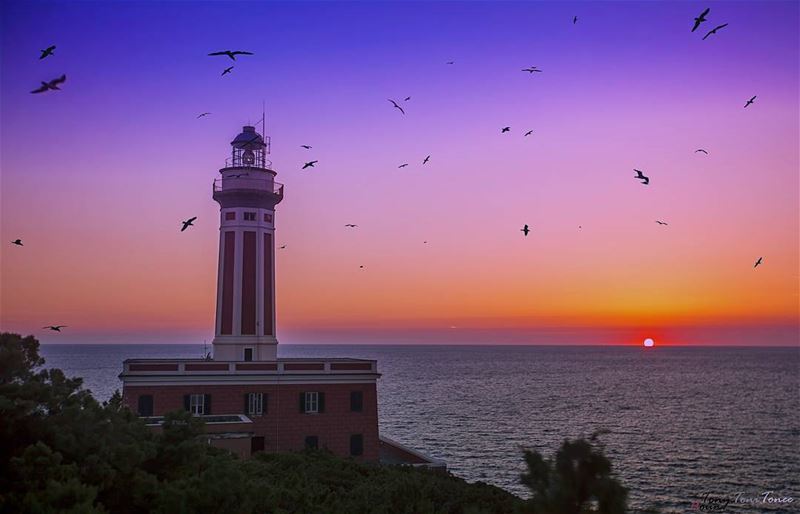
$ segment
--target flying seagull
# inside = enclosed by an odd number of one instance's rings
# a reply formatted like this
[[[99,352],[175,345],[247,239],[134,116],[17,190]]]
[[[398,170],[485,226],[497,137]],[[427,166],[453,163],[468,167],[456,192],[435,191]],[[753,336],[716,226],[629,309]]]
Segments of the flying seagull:
[[[210,112],[206,112],[199,114],[197,117],[197,119],[204,117],[213,113]]]
[[[576,23],[578,19],[577,15],[576,17],[575,15],[573,18],[573,24],[577,24]]]
[[[302,148],[307,149],[307,150],[313,148],[309,145],[301,145]]]
[[[314,165],[319,161],[315,160],[314,161],[310,161],[305,163],[302,168],[303,170],[310,167],[314,167]]]
[[[532,134],[533,132],[533,130],[531,130],[527,131],[524,135],[526,137]]]
[[[188,227],[193,226],[193,222],[198,218],[196,216],[181,222],[183,225],[181,229],[181,232],[185,231]]]
[[[231,70],[235,67],[234,66],[230,66],[232,67],[225,68],[221,75],[222,76],[223,76],[232,72]]]
[[[68,326],[62,325],[57,325],[55,326],[49,326],[41,327],[44,329],[48,329],[52,331],[61,332],[61,328],[65,328]]]
[[[728,24],[729,23],[725,23],[725,24],[718,26],[713,29],[706,34],[702,39],[704,40],[710,36],[710,35],[715,34],[718,30],[727,26]]]
[[[648,185],[649,183],[649,177],[645,176],[642,171],[635,169],[633,170],[638,174],[634,177],[637,179],[642,180],[642,184],[644,185]]]
[[[405,114],[404,110],[393,100],[392,99],[388,99],[393,105],[396,108],[403,114]]]
[[[510,131],[510,127],[508,126],[501,128],[501,134],[504,133],[508,132]]]
[[[704,17],[709,13],[710,9],[711,8],[706,8],[698,17],[694,18],[695,22],[691,32],[693,32],[699,27],[701,23],[706,21],[708,20]]]
[[[408,101],[411,100],[411,96],[409,96],[405,98],[404,101]]]
[[[702,149],[698,149],[694,151],[696,152],[695,153],[701,152],[707,155],[708,155],[708,152],[706,150]]]
[[[425,165],[429,160],[431,156],[429,155],[423,160],[422,164]]]
[[[526,237],[530,231],[529,226],[528,224],[525,224],[522,229],[520,229],[524,234]]]
[[[226,55],[235,61],[236,59],[236,55],[253,55],[253,52],[243,51],[233,51],[227,50],[225,51],[213,52],[208,54],[209,56],[213,56]]]
[[[343,225],[346,227],[355,228],[359,226],[356,224],[347,224]]]
[[[454,61],[450,61],[446,62],[446,64],[450,65],[454,64]]]
[[[41,86],[35,90],[31,91],[32,94],[45,92],[49,90],[61,90],[58,86],[66,81],[66,75],[62,75],[61,77],[48,81],[50,82],[41,81]]]
[[[744,107],[746,107],[745,108],[751,104],[753,104],[755,99],[756,99],[756,96],[753,96],[752,98],[747,101]]]
[[[755,268],[761,264],[762,264],[763,258],[764,257],[759,257],[757,261],[755,263],[754,268]]]
[[[364,265],[360,265],[359,267],[360,269],[364,269],[366,267]]]
[[[40,50],[41,54],[39,59],[41,60],[49,56],[54,55],[53,52],[56,48],[56,46],[52,45],[47,48],[43,50]]]
[[[11,245],[12,244],[20,246],[24,246],[21,239],[17,239],[13,241],[11,241]]]
[[[536,72],[541,72],[543,71],[539,69],[538,70],[536,66],[534,66],[524,69],[520,70],[522,71],[531,73]]]
[[[280,249],[285,249],[286,247],[286,245],[283,245],[278,248]]]
[[[398,168],[403,168],[409,165],[407,164],[409,163],[404,163],[400,165],[399,164]]]
[[[666,225],[669,225],[665,222],[658,220],[655,221],[655,222],[660,225],[668,226]]]

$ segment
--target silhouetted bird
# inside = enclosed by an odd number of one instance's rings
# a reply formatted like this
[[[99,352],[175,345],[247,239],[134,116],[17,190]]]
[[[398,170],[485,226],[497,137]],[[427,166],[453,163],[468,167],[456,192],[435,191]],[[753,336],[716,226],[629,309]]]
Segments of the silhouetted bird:
[[[366,267],[364,265],[360,265],[359,267],[360,269],[364,269]]]
[[[409,96],[405,98],[404,101],[408,101],[411,100],[411,96]]]
[[[659,221],[661,220],[656,220],[656,223],[660,225],[664,225],[666,226],[669,225],[665,222]]]
[[[197,117],[197,119],[204,117],[213,113],[208,112],[205,112],[200,114]]]
[[[524,69],[520,70],[522,71],[531,73],[536,72],[541,72],[543,71],[539,69],[538,70],[536,66],[534,66]]]
[[[63,325],[57,325],[55,326],[46,326],[41,328],[46,329],[48,329],[52,331],[61,332],[61,328],[67,328],[67,326]]]
[[[429,242],[427,241],[423,241],[423,244],[427,244]]]
[[[504,133],[508,132],[510,131],[510,127],[506,126],[508,127],[503,127],[501,130],[501,134]]]
[[[526,137],[532,134],[533,132],[533,130],[530,130],[523,135]]]
[[[637,179],[642,180],[642,184],[644,185],[648,185],[649,183],[649,177],[645,176],[642,171],[635,169],[633,170],[638,174],[634,177]]]
[[[183,225],[181,229],[181,232],[185,231],[188,227],[193,226],[193,222],[198,218],[196,216],[181,222]]]
[[[425,165],[429,160],[431,156],[429,155],[423,160],[422,164]]]
[[[708,155],[708,152],[706,150],[702,149],[698,149],[694,151],[696,152],[695,153],[701,152],[707,155]]]
[[[409,165],[407,164],[409,163],[404,163],[400,165],[399,164],[398,168],[403,168]]]
[[[56,45],[52,45],[47,48],[43,50],[40,51],[41,53],[39,60],[41,60],[49,56],[54,55],[53,51],[56,49]]]
[[[355,224],[345,224],[345,227],[355,228],[359,225]]]
[[[762,264],[763,258],[764,257],[759,257],[757,261],[755,263],[754,268],[755,268],[761,264]]]
[[[756,98],[756,96],[753,96],[752,98],[748,100],[744,106],[745,108],[750,105],[754,103],[754,101]]]
[[[450,65],[454,64],[454,61],[450,61],[446,62],[446,64]]]
[[[63,75],[60,77],[52,80],[48,82],[41,81],[41,86],[35,90],[31,91],[32,94],[45,92],[49,90],[61,90],[58,86],[66,81],[66,75]]]
[[[711,8],[706,8],[698,17],[694,18],[695,22],[691,32],[693,32],[699,27],[701,23],[706,21],[708,20],[704,17],[709,13],[710,9]]]
[[[310,167],[314,167],[314,165],[319,161],[313,160],[315,161],[310,161],[305,163],[302,168],[303,170]]]
[[[231,71],[234,67],[235,66],[230,66],[232,67],[225,68],[221,75],[222,76],[226,75],[227,74],[231,73]]]
[[[286,245],[283,245],[278,248],[280,249],[285,249],[286,247]]]
[[[529,233],[530,232],[529,225],[525,224],[522,229],[520,229],[524,234],[524,236],[527,236]]]
[[[306,149],[310,149],[313,148],[309,145],[301,145],[302,148]]]
[[[725,23],[725,24],[718,26],[713,29],[706,34],[702,39],[704,40],[710,36],[710,35],[715,34],[718,30],[727,26],[728,24],[729,23]]]
[[[16,245],[20,246],[24,246],[21,239],[17,239],[13,241],[10,243]]]
[[[388,99],[393,105],[396,108],[403,114],[405,114],[404,110],[393,100],[392,99]]]
[[[576,23],[578,19],[577,15],[576,17],[575,15],[573,18],[573,24],[577,24]]]
[[[225,51],[214,52],[207,54],[210,56],[214,56],[225,55],[235,61],[236,59],[236,55],[253,55],[253,52],[243,51],[233,51],[227,50]]]

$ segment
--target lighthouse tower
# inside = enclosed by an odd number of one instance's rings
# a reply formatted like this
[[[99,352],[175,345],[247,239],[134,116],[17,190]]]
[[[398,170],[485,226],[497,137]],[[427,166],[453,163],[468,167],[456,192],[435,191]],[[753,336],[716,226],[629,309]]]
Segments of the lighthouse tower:
[[[270,169],[271,163],[266,159],[269,152],[269,140],[258,134],[253,126],[244,126],[242,132],[231,141],[232,155],[213,184],[213,199],[220,204],[220,228],[215,335],[213,342],[214,359],[230,361],[275,361],[277,357],[277,342],[275,328],[275,292],[274,223],[275,207],[283,198],[283,185],[275,182],[276,172]]]

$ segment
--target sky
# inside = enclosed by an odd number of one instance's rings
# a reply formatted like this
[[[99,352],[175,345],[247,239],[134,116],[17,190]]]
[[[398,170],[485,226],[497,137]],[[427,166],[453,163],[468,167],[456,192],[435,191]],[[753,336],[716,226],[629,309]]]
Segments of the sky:
[[[213,339],[218,247],[218,205],[211,199],[211,186],[243,125],[259,121],[264,101],[273,167],[286,192],[276,214],[277,272],[278,339],[282,343],[640,344],[648,336],[665,345],[800,345],[800,113],[798,81],[800,5],[796,2],[378,2],[6,2],[1,3],[0,99],[0,329],[35,335],[44,343],[200,343]],[[32,95],[29,91],[64,72],[68,78],[61,91]],[[236,61],[206,55],[226,48],[255,52]],[[708,21],[692,34],[693,18],[708,6]],[[197,215],[196,226],[181,234],[179,221]],[[40,329],[49,324],[69,325],[60,335]],[[55,55],[39,61],[39,50],[56,44]],[[634,178],[634,167],[652,179],[647,187]],[[729,25],[703,40],[706,31],[725,22]],[[311,171],[299,169],[308,160],[319,161]],[[395,110],[388,99],[400,102],[407,114]],[[531,74],[520,71],[531,65],[544,71]]]

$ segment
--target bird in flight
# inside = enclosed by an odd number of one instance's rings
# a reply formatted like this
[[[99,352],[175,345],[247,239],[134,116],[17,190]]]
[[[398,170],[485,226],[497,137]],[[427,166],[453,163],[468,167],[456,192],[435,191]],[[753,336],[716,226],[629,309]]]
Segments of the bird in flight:
[[[359,267],[360,269],[364,269],[366,267],[364,265],[360,265]]]
[[[711,8],[706,8],[700,15],[694,19],[695,22],[691,32],[693,32],[699,27],[701,23],[706,21],[708,20],[704,17],[709,13],[710,9]]]
[[[728,24],[729,23],[725,23],[725,24],[718,26],[713,29],[706,34],[702,39],[704,40],[710,36],[710,35],[715,34],[718,30],[723,28],[727,26]]]
[[[422,164],[425,165],[429,160],[431,156],[429,155],[423,160]]]
[[[197,119],[204,117],[213,113],[210,112],[206,112],[199,114],[197,117]]]
[[[286,247],[286,245],[283,245],[278,248],[280,249],[285,249]]]
[[[573,24],[577,24],[576,23],[578,19],[577,15],[576,17],[575,15],[573,18]]]
[[[754,103],[754,101],[756,98],[756,96],[751,97],[746,103],[744,107],[746,108],[748,106]]]
[[[21,239],[17,239],[13,241],[11,241],[11,245],[12,244],[20,246],[24,246]]]
[[[393,100],[392,99],[388,99],[393,105],[396,108],[403,114],[405,114],[404,110]]]
[[[526,137],[532,134],[533,132],[533,130],[531,130],[527,131],[524,135]]]
[[[45,92],[49,90],[61,90],[58,86],[66,81],[66,75],[63,75],[60,77],[52,80],[48,82],[41,81],[41,86],[35,90],[31,91],[32,94]]]
[[[232,70],[234,67],[235,66],[230,66],[232,67],[225,68],[221,75],[222,76],[223,76],[232,72]]]
[[[528,224],[525,224],[522,229],[520,229],[524,234],[524,236],[527,236],[530,231],[529,226]]]
[[[185,231],[188,227],[193,226],[193,222],[198,218],[196,216],[181,222],[183,223],[182,224],[181,232]]]
[[[404,163],[400,165],[399,164],[398,168],[403,168],[409,165],[408,163]]]
[[[508,132],[510,131],[510,127],[508,126],[501,128],[501,134],[504,133]]]
[[[301,145],[302,148],[307,149],[307,150],[313,148],[309,145]]]
[[[638,174],[634,177],[637,179],[642,180],[642,184],[644,185],[648,185],[649,183],[649,177],[645,176],[642,171],[635,169],[633,170]]]
[[[67,328],[67,326],[63,325],[57,325],[55,326],[46,326],[41,328],[46,329],[48,329],[52,331],[61,332],[61,328]]]
[[[455,64],[454,63],[454,61],[449,61],[447,62],[446,63],[446,64],[451,65]]]
[[[52,45],[47,48],[43,50],[40,51],[41,53],[39,60],[41,60],[49,56],[54,55],[53,51],[56,49],[56,45]]]
[[[535,66],[530,67],[525,69],[523,69],[520,71],[528,72],[532,74],[534,72],[543,72]]]
[[[404,101],[408,101],[411,100],[411,96],[407,96],[409,97],[405,97],[404,100]]]
[[[314,165],[319,161],[313,160],[315,161],[310,161],[305,163],[302,168],[303,170],[310,167],[314,167]]]
[[[708,152],[704,149],[698,149],[694,151],[696,152],[695,153],[701,152],[707,155],[708,155]]]
[[[236,55],[253,55],[253,52],[243,51],[233,51],[228,50],[224,51],[214,52],[208,54],[209,56],[213,56],[226,55],[230,58],[235,61],[236,59]]]
[[[343,225],[346,227],[355,228],[359,226],[356,224],[347,224]]]
[[[755,268],[761,264],[762,264],[763,258],[764,257],[759,257],[757,261],[755,262],[754,267]]]
[[[665,222],[658,220],[655,221],[655,222],[660,225],[668,226],[666,225],[669,225]]]

